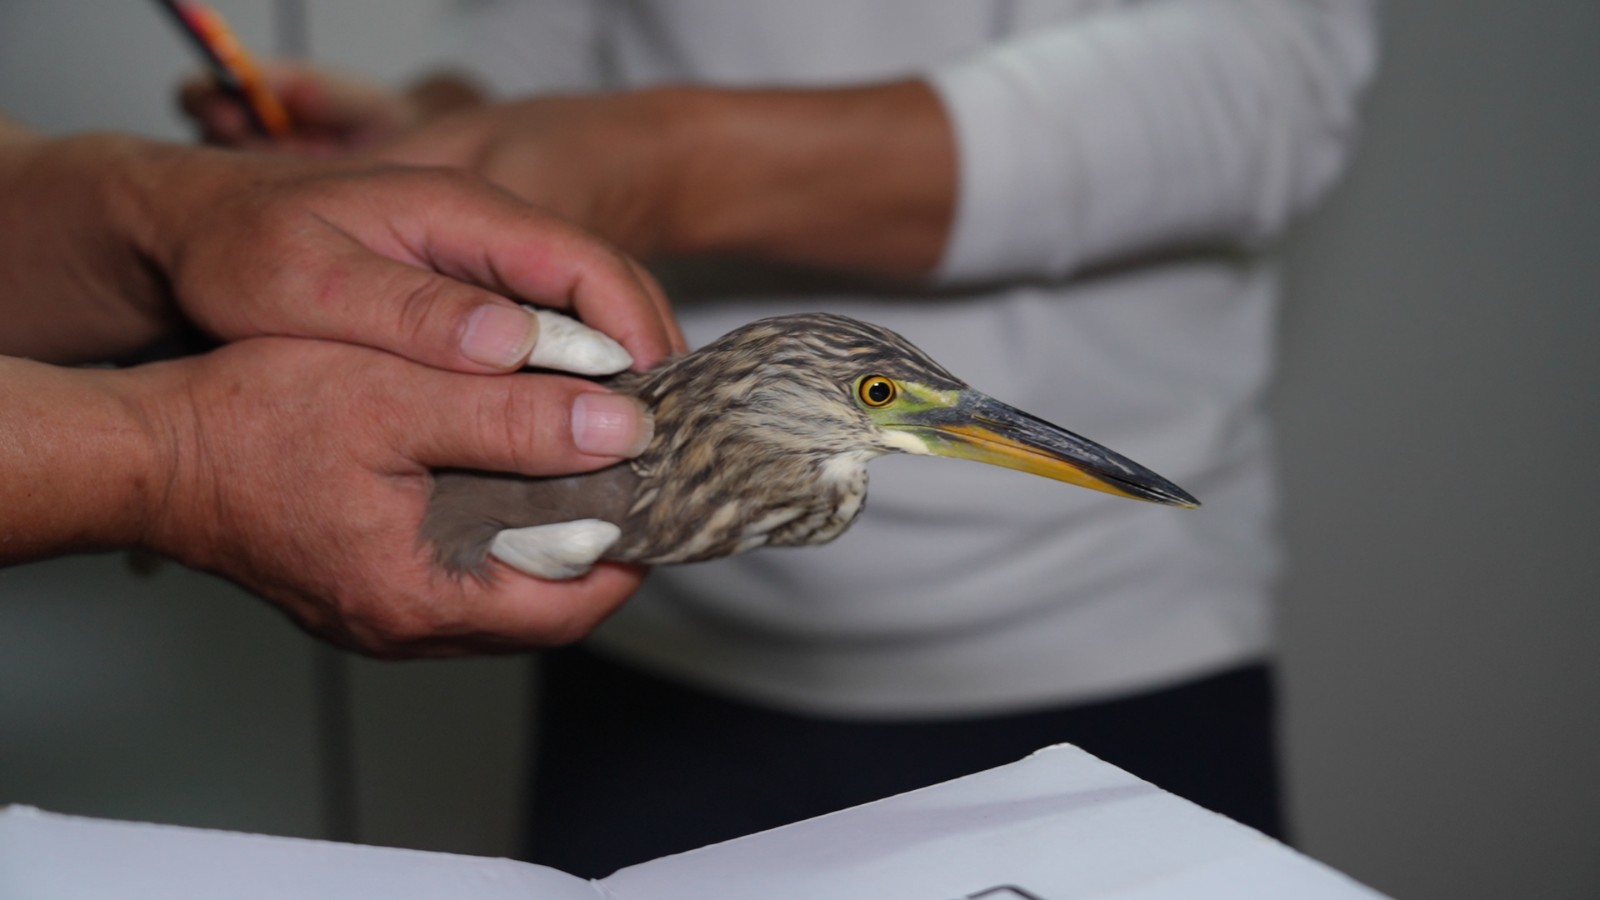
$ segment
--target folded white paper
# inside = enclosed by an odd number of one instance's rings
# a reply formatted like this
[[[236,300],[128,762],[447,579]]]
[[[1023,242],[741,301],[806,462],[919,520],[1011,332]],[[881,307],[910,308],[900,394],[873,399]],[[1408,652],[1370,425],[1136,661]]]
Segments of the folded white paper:
[[[252,900],[361,898],[502,900],[753,900],[1063,900],[1067,898],[1341,900],[1382,895],[1252,830],[1177,798],[1071,746],[1061,744],[1004,767],[822,817],[623,869],[601,881],[586,881],[553,869],[505,860],[65,816],[17,806],[0,810],[0,896],[10,900]]]

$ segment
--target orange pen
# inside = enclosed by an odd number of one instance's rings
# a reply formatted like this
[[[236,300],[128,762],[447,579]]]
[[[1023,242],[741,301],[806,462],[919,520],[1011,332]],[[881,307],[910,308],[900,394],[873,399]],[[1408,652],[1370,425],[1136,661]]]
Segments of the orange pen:
[[[237,96],[244,106],[254,128],[263,136],[277,138],[289,136],[293,128],[284,106],[267,86],[255,61],[219,13],[205,5],[184,0],[157,0],[195,45],[224,89]]]

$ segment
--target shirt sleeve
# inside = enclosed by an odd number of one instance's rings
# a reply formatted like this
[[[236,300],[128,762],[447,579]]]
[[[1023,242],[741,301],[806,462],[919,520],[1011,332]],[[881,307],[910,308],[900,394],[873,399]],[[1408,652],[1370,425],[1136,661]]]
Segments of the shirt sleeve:
[[[1369,0],[1148,0],[1022,36],[928,75],[954,122],[961,165],[957,212],[939,274],[946,281],[963,281],[1028,276],[1062,277],[1097,263],[1189,244],[1259,245],[1322,196],[1343,167],[1355,133],[1357,103],[1376,66],[1377,44],[1373,5]]]

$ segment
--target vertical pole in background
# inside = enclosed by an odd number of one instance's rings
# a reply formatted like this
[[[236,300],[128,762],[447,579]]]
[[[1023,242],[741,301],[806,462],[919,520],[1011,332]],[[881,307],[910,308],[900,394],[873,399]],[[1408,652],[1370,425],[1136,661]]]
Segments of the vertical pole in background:
[[[318,756],[318,778],[322,805],[323,835],[326,839],[345,842],[358,842],[360,836],[349,666],[345,652],[321,641],[312,641],[313,712]],[[276,56],[307,60],[311,50],[310,23],[306,0],[275,0]]]

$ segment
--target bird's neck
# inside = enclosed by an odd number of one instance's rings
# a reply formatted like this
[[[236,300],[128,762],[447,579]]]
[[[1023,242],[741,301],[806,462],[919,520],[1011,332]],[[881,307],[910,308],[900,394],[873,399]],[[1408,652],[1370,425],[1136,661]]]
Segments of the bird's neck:
[[[711,483],[693,484],[678,478],[645,475],[640,495],[651,500],[639,513],[649,520],[630,532],[651,536],[651,546],[639,548],[637,559],[654,564],[691,562],[745,552],[763,546],[792,546],[823,543],[840,535],[862,510],[867,484],[866,462],[877,453],[858,451],[820,459],[798,455],[781,459],[765,458],[759,465],[747,464],[742,453],[728,453],[714,488]]]

